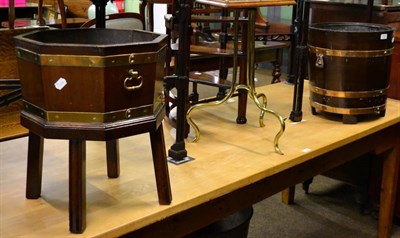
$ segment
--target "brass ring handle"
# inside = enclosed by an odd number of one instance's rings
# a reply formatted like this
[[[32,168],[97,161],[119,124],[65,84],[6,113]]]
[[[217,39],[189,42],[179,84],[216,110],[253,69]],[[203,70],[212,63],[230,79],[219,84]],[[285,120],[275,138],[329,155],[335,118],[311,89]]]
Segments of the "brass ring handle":
[[[143,78],[142,76],[137,73],[139,72],[132,70],[134,69],[130,69],[128,73],[129,75],[129,77],[126,77],[124,81],[124,88],[127,90],[134,90],[138,89],[142,86],[143,82]],[[129,82],[133,80],[140,80],[140,83],[137,85],[132,86],[128,86],[128,82]]]

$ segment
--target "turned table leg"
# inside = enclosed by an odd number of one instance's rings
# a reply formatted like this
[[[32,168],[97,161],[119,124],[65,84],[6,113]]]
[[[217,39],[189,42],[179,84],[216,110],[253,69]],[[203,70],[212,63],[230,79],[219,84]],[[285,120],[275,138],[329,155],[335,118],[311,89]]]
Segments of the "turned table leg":
[[[43,145],[44,141],[42,137],[33,133],[33,132],[29,131],[28,154],[27,169],[26,192],[26,198],[31,199],[36,199],[40,197],[41,191],[42,178],[43,152]]]
[[[86,153],[85,140],[73,139],[69,141],[69,209],[70,231],[73,233],[81,233],[85,230],[86,224],[86,161]]]
[[[164,205],[170,204],[172,200],[172,196],[168,170],[166,153],[165,148],[165,144],[163,132],[163,128],[162,123],[155,132],[150,132],[151,145],[153,161],[154,165],[156,181],[157,189],[158,194],[159,204]]]
[[[281,73],[281,65],[279,61],[276,61],[272,62],[273,67],[272,76],[271,84],[277,83],[282,81],[280,79]]]

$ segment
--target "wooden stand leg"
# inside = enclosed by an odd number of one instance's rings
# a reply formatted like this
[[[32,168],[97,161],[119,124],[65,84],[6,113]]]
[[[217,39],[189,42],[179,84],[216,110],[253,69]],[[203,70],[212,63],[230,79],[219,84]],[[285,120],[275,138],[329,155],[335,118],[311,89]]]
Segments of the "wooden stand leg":
[[[277,83],[282,81],[280,79],[281,73],[281,64],[277,61],[273,61],[275,62],[272,62],[273,67],[272,76],[271,84]]]
[[[198,87],[197,83],[193,82],[192,83],[192,92],[189,96],[189,101],[193,104],[199,101],[199,94],[197,88],[198,88],[197,85]]]
[[[35,199],[39,198],[41,193],[42,175],[43,153],[43,143],[44,141],[42,137],[37,135],[32,132],[29,132],[28,153],[27,169],[26,192],[26,198],[31,199]]]
[[[85,230],[86,226],[86,160],[86,149],[84,140],[73,139],[69,141],[69,207],[70,231],[73,233],[81,233]]]
[[[162,123],[155,132],[150,132],[150,135],[153,160],[155,172],[156,181],[158,194],[159,204],[164,205],[170,204],[172,200],[172,196],[170,184],[166,153],[165,149],[165,145],[163,132],[163,128]]]
[[[281,198],[283,203],[288,204],[293,204],[294,202],[295,190],[295,186],[291,186],[293,187],[290,187],[282,191],[282,198]]]
[[[236,121],[237,124],[246,124],[247,120],[246,116],[247,104],[248,91],[241,89],[239,90],[238,91],[238,113]],[[246,84],[247,71],[246,68],[246,62],[245,60],[241,60],[240,64],[239,83],[240,84]]]
[[[107,173],[109,178],[118,178],[120,173],[119,152],[119,141],[117,140],[109,140],[111,141],[106,141],[106,154],[107,160]]]
[[[246,124],[247,120],[246,116],[247,106],[247,102],[248,92],[245,90],[238,90],[239,95],[238,96],[238,113],[236,121],[237,124]],[[247,68],[247,60],[244,58],[239,58],[240,71],[239,72],[239,84],[246,85],[247,85],[247,73],[248,75]],[[247,41],[248,43],[247,36],[243,34],[241,43],[242,51],[247,53]],[[244,32],[248,32],[248,28],[247,24],[244,24],[242,31]]]

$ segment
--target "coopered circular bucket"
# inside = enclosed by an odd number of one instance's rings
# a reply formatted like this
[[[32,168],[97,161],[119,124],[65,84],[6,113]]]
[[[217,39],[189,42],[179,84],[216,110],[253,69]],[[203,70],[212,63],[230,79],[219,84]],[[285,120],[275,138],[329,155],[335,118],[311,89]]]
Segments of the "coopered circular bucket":
[[[310,94],[310,101],[313,114],[316,114],[316,109],[327,112],[339,114],[343,114],[343,123],[357,123],[357,115],[370,114],[385,115],[387,93],[389,84],[391,57],[394,45],[394,32],[393,28],[383,25],[366,23],[348,23],[318,23],[310,25],[308,35],[309,78]]]

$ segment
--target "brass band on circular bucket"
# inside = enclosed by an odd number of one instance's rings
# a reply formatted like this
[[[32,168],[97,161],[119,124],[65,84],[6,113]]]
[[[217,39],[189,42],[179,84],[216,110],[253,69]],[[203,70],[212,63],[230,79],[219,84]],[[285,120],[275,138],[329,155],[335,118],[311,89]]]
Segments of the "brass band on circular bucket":
[[[325,56],[346,57],[350,58],[353,57],[365,58],[380,57],[388,56],[392,54],[393,50],[393,48],[380,50],[344,50],[332,49],[322,48],[310,45],[308,45],[309,51],[309,52],[318,54],[322,54]]]
[[[54,66],[63,66],[86,67],[106,67],[119,66],[152,63],[160,62],[160,57],[161,59],[165,56],[166,50],[166,46],[164,46],[156,52],[135,53],[127,54],[123,54],[107,56],[85,55],[70,55],[40,54],[24,49],[17,47],[16,49],[18,57],[25,60],[32,62],[39,65]]]
[[[47,111],[28,102],[23,101],[24,105],[24,111],[37,116],[49,122],[65,122],[88,123],[107,123],[114,122],[122,120],[126,120],[148,116],[153,115],[153,105],[148,105],[109,112],[104,113],[90,112],[81,112],[51,111]],[[163,102],[162,104],[157,105],[155,109],[158,110],[158,108],[163,106]]]
[[[340,98],[365,98],[382,96],[387,95],[388,88],[376,90],[368,91],[338,91],[325,89],[311,85],[309,85],[310,91],[320,95],[335,97]]]
[[[312,107],[313,107],[322,111],[339,114],[348,115],[353,115],[372,114],[378,114],[382,111],[385,110],[386,106],[385,104],[377,106],[361,108],[342,108],[334,107],[318,103],[311,100],[310,102]]]

